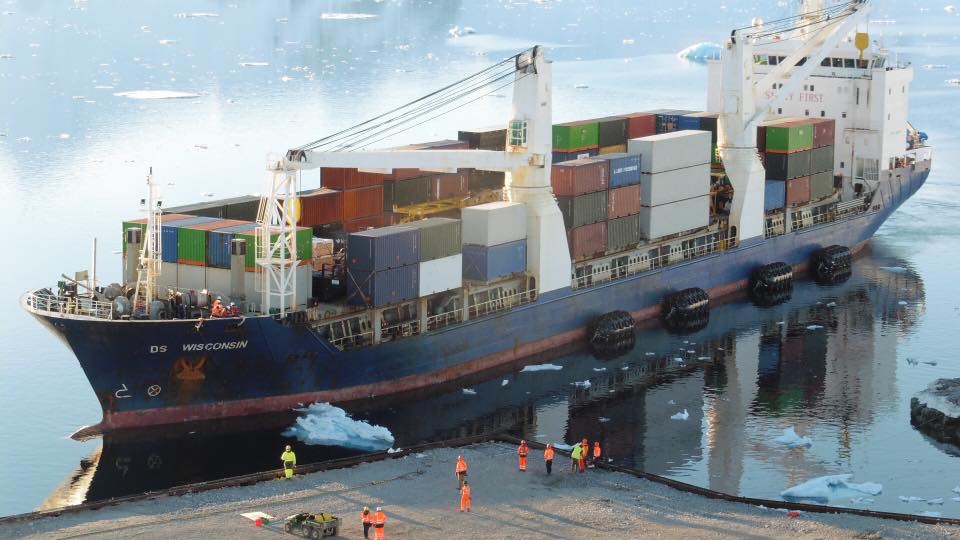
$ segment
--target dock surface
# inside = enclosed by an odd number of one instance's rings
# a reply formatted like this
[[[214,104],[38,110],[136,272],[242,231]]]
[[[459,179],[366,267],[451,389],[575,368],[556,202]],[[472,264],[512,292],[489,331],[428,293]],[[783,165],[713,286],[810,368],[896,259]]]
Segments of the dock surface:
[[[456,449],[441,448],[399,458],[246,486],[120,504],[99,510],[0,525],[0,537],[205,538],[286,538],[279,527],[257,528],[240,513],[260,511],[280,518],[300,512],[331,512],[343,519],[340,538],[362,539],[359,513],[363,506],[382,507],[387,515],[386,538],[448,539],[453,538],[633,538],[651,536],[674,538],[884,538],[960,538],[960,528],[849,515],[803,513],[794,519],[781,511],[701,497],[625,474],[591,469],[580,475],[570,472],[570,462],[558,450],[552,476],[546,476],[541,451],[531,449],[527,473],[518,472],[516,447],[501,443],[484,443]],[[457,454],[467,458],[473,503],[471,513],[459,513],[459,497],[454,470]]]

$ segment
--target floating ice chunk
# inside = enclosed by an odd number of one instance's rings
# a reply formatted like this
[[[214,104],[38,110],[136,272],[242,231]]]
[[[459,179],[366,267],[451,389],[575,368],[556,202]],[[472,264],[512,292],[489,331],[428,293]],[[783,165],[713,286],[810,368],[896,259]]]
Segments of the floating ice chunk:
[[[562,366],[557,365],[553,364],[538,364],[536,365],[529,365],[524,367],[520,372],[535,372],[539,371],[560,370],[562,369]]]
[[[945,81],[946,84],[952,86],[960,86],[960,78],[955,78],[946,80]]]
[[[571,383],[573,385],[580,388],[589,388],[591,387],[591,383],[588,379],[583,381],[578,381]]]
[[[839,475],[832,475],[815,478],[781,492],[781,496],[786,499],[800,499],[820,501],[826,501],[837,498],[846,498],[863,494],[876,496],[882,492],[882,485],[870,482],[859,484],[849,482],[853,474],[841,474]]]
[[[16,141],[23,142],[30,142],[32,139],[28,136],[24,136],[16,139]]]
[[[668,401],[668,404],[671,405],[676,405],[676,404],[675,400],[672,399]]]
[[[700,42],[692,45],[678,52],[677,56],[686,60],[699,63],[704,63],[710,60],[720,60],[721,45],[710,42]]]
[[[586,89],[590,87],[586,84],[580,83],[579,84],[575,84],[574,87],[576,89]]]
[[[774,439],[774,442],[784,445],[790,448],[803,447],[808,447],[812,446],[812,441],[809,437],[803,436],[799,436],[796,432],[793,426],[783,429],[783,435]]]
[[[59,139],[63,140],[67,140],[71,138],[71,135],[67,133],[60,133],[58,136]]]
[[[283,82],[288,82],[292,80],[293,80],[293,78],[285,75],[280,78],[280,80]]]
[[[177,41],[172,39],[160,39],[158,44],[165,45],[172,45],[177,43]]]
[[[822,325],[818,325],[814,324],[813,325],[809,325],[805,328],[808,330],[812,330],[810,331],[821,329],[824,327]]]
[[[944,500],[941,496],[937,498],[933,498],[926,501],[928,505],[942,505],[944,504]]]
[[[386,452],[386,453],[391,454],[397,453],[402,451],[402,448],[395,448],[397,449],[390,447],[392,448],[387,449]]]
[[[321,13],[321,20],[359,20],[375,18],[377,15],[362,13]]]
[[[856,504],[864,504],[864,505],[873,503],[875,500],[871,498],[867,497],[855,497],[851,499],[851,503]]]
[[[921,65],[922,69],[929,70],[937,70],[948,69],[950,65],[944,64],[926,64],[922,66]]]
[[[926,500],[927,499],[919,497],[913,496],[899,496],[898,498],[900,501],[909,503],[910,502],[922,502]]]
[[[675,414],[670,417],[671,420],[688,420],[689,416],[689,412],[685,409],[681,412],[679,412]]]
[[[194,147],[200,149],[204,150],[208,149],[208,146],[205,144],[195,144]]]
[[[947,5],[943,8],[945,12],[950,13],[952,14],[956,12],[956,8],[954,5],[950,4],[951,5]]]
[[[412,455],[415,456],[413,457],[420,459],[427,457],[427,454],[425,453],[416,453]]]
[[[959,494],[960,494],[960,486],[958,486],[954,488],[953,487],[952,492]]]
[[[602,372],[606,371],[606,367],[601,367],[599,368],[593,368],[593,371],[598,372]]]
[[[938,518],[942,516],[943,515],[939,512],[933,511],[923,511],[918,513],[918,515],[926,517],[934,517]]]
[[[656,354],[653,352],[649,352],[649,351],[644,354],[647,356],[653,356]]]
[[[161,90],[134,90],[136,91],[117,92],[113,94],[114,96],[135,99],[187,99],[200,97],[199,93],[177,91]],[[109,89],[113,87],[94,87],[96,88]]]
[[[15,58],[13,54],[7,53],[3,53],[1,54],[0,55],[0,59],[13,59]]]
[[[468,388],[465,388],[461,390],[464,395],[475,395],[477,394],[476,390]]]
[[[951,500],[955,502],[960,502],[960,497],[952,497]]]
[[[205,192],[201,194],[201,195],[205,197],[212,198],[215,194],[212,192]]]
[[[326,403],[314,403],[308,407],[296,410],[302,414],[293,425],[283,432],[283,437],[294,437],[305,444],[337,446],[368,451],[378,451],[392,447],[394,437],[387,428],[352,419],[344,410]]]
[[[598,418],[598,421],[601,423],[605,423],[610,422],[611,419],[606,417],[602,417],[602,416]]]
[[[836,307],[836,302],[831,301],[826,304],[826,307]]]
[[[880,270],[893,273],[905,273],[908,271],[905,267],[897,266],[886,266],[882,267],[879,267]]]
[[[899,300],[901,301],[898,301],[898,305],[904,306],[908,304],[908,302],[903,300]]]
[[[694,354],[695,352],[695,350],[687,350],[686,352],[690,354]]]
[[[503,379],[501,383],[501,386],[507,386],[509,384],[509,380],[507,379]]]
[[[626,371],[630,369],[630,366],[623,366],[621,369],[621,370]]]
[[[178,13],[174,16],[177,18],[215,18],[219,17],[219,13],[207,12],[194,12],[190,13]]]
[[[625,45],[631,45],[635,44],[635,40],[630,38],[627,38],[622,40],[622,44]]]
[[[241,62],[238,64],[242,67],[265,67],[270,65],[270,62],[254,61],[247,62]]]

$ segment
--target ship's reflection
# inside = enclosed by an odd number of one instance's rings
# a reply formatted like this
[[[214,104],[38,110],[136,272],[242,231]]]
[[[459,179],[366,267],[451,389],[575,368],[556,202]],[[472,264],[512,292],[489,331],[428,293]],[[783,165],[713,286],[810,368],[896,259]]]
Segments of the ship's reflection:
[[[800,280],[790,303],[759,309],[743,298],[715,307],[708,327],[692,336],[673,336],[652,325],[639,332],[635,350],[620,358],[600,360],[581,349],[571,349],[526,362],[559,364],[563,369],[521,373],[519,366],[510,366],[452,385],[345,407],[356,417],[390,428],[399,447],[435,440],[507,431],[523,437],[547,441],[601,440],[607,456],[619,463],[662,475],[701,465],[707,472],[707,488],[740,494],[748,461],[772,455],[747,428],[746,417],[791,418],[800,432],[813,425],[832,427],[840,459],[850,454],[851,433],[870,423],[897,394],[895,374],[897,341],[923,311],[924,291],[920,278],[897,262],[868,256],[858,260],[852,279],[828,289]],[[42,507],[48,508],[162,489],[178,485],[275,469],[285,439],[280,433],[295,420],[294,412],[274,415],[104,435],[101,448],[88,457]],[[778,465],[788,478],[801,480],[824,473],[825,465],[800,452],[787,454]],[[353,455],[355,451],[338,448],[295,443],[301,464]],[[686,409],[688,419],[672,422],[671,415]],[[477,393],[463,393],[466,386]]]

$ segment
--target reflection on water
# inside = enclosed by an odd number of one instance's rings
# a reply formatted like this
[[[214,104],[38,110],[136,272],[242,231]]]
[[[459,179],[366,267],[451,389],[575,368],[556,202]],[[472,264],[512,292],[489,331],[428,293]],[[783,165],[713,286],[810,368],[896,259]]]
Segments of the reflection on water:
[[[708,328],[691,336],[672,336],[651,324],[639,333],[635,350],[622,357],[605,361],[577,349],[528,361],[561,365],[563,370],[522,372],[514,365],[449,386],[347,407],[357,416],[392,430],[398,448],[432,440],[503,431],[546,442],[572,442],[584,437],[602,442],[606,452],[615,462],[731,493],[778,499],[781,490],[821,475],[853,472],[857,481],[876,481],[886,486],[873,507],[907,512],[895,499],[900,492],[949,493],[948,480],[922,472],[955,466],[955,457],[936,448],[898,416],[907,398],[898,394],[897,344],[925,310],[924,284],[914,272],[890,267],[904,264],[868,255],[856,262],[854,276],[844,284],[826,287],[800,279],[789,304],[760,309],[742,298],[715,307]],[[201,424],[174,432],[130,432],[106,435],[101,449],[82,464],[81,469],[49,502],[101,499],[193,482],[275,468],[284,439],[279,434],[295,417],[284,415]],[[905,460],[899,476],[875,461],[875,456],[892,452],[900,456],[923,455],[924,465],[913,470]],[[302,463],[352,455],[349,450],[296,444]],[[786,448],[773,440],[788,426],[814,440],[811,448]],[[684,409],[689,413],[685,421],[670,418]],[[849,500],[833,500],[831,504],[848,505]],[[460,391],[469,385],[476,395]]]

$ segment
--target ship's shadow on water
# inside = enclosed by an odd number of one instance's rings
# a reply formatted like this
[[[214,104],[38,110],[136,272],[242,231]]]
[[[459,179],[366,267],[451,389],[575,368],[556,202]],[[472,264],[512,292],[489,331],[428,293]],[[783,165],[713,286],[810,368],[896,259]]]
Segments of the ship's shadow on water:
[[[903,262],[869,254],[855,262],[853,277],[844,283],[826,287],[798,278],[789,302],[762,308],[741,296],[713,304],[707,327],[690,335],[671,335],[653,321],[638,326],[634,348],[622,356],[597,358],[584,346],[572,346],[450,383],[408,393],[340,405],[353,419],[389,429],[395,448],[463,436],[506,432],[542,442],[569,443],[585,438],[602,441],[605,454],[616,463],[691,481],[688,472],[706,467],[706,487],[744,495],[771,496],[750,491],[745,462],[756,458],[758,443],[747,433],[751,418],[773,425],[842,425],[851,432],[870,424],[877,413],[877,395],[895,390],[867,387],[887,378],[881,371],[895,368],[874,349],[874,330],[906,331],[925,310],[923,281]],[[311,444],[283,435],[305,412],[293,412],[104,434],[102,443],[43,505],[47,508],[159,490],[180,485],[278,469],[284,444],[293,444],[300,464],[358,455],[360,450]],[[793,450],[800,476],[812,478],[830,473],[821,463]],[[779,456],[772,443],[758,453]],[[546,369],[522,368],[548,364]],[[846,386],[840,391],[838,376]]]

